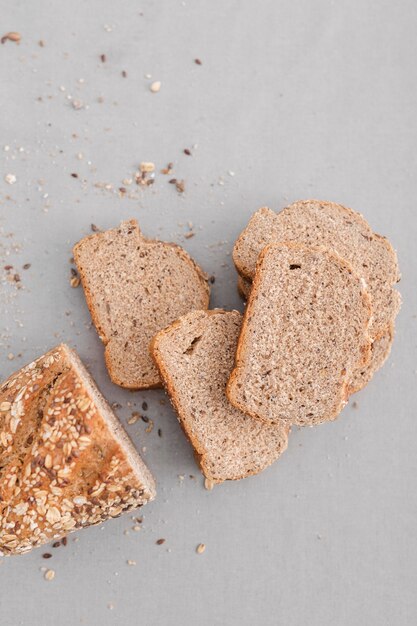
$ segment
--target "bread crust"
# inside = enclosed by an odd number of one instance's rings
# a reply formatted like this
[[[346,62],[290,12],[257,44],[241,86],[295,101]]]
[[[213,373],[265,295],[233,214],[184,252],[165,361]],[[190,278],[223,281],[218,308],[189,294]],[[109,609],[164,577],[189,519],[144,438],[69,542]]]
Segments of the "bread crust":
[[[2,479],[0,483],[0,552],[4,555],[24,553],[53,539],[58,539],[80,528],[96,524],[143,504],[155,497],[155,482],[121,426],[73,351],[63,343],[7,379],[0,389],[0,464]]]
[[[195,460],[204,476],[214,484],[218,484],[225,481],[213,475],[204,449],[197,438],[192,436],[191,430],[187,428],[187,416],[185,411],[176,392],[174,383],[159,353],[159,344],[161,340],[176,328],[181,327],[182,322],[181,318],[168,327],[155,335],[151,343],[151,353],[156,365],[160,372],[163,383],[179,421],[181,427],[187,439],[193,447]],[[208,317],[218,315],[223,315],[233,313],[240,315],[237,311],[225,311],[221,309],[212,309],[214,310],[200,311]],[[288,444],[287,438],[291,428],[287,425],[282,425],[283,437],[280,454],[286,450]],[[226,480],[238,480],[249,476],[258,474],[261,470],[255,468]],[[264,465],[263,469],[272,464],[274,459]]]
[[[112,360],[111,349],[111,344],[112,338],[107,334],[100,321],[100,316],[94,305],[94,297],[92,291],[89,286],[87,276],[80,258],[80,250],[86,241],[93,240],[104,236],[108,231],[104,231],[101,233],[95,233],[80,240],[73,248],[73,254],[79,272],[86,301],[94,325],[105,348],[104,356],[107,370],[113,383],[125,388],[135,390],[155,389],[163,387],[161,381],[156,378],[150,382],[145,382],[138,379],[133,383],[125,380],[117,374],[116,367]],[[145,246],[149,245],[162,246],[174,249],[181,261],[188,264],[194,271],[198,282],[198,288],[202,290],[203,305],[207,308],[209,304],[210,290],[206,276],[199,266],[188,254],[182,247],[174,243],[166,242],[162,242],[155,239],[149,239],[144,237],[136,219],[130,219],[120,225],[126,225],[138,232],[138,237]]]
[[[254,418],[267,423],[272,423],[252,410],[238,399],[234,393],[239,375],[239,369],[244,367],[243,354],[245,347],[243,337],[248,321],[252,317],[255,300],[261,281],[261,274],[259,270],[265,257],[270,249],[280,246],[295,250],[306,250],[314,252],[319,252],[334,260],[356,277],[358,281],[364,281],[354,270],[348,261],[340,257],[337,253],[322,246],[308,246],[289,241],[285,242],[268,244],[259,255],[255,274],[247,305],[244,312],[241,332],[238,341],[235,359],[235,366],[230,376],[226,389],[226,394],[230,402],[237,408]],[[372,316],[371,300],[367,292],[363,289],[362,294],[363,304],[367,312],[367,324],[364,329],[364,342],[360,349],[362,357],[357,367],[364,367],[370,362],[371,354],[371,339],[368,333],[369,326]],[[333,414],[325,415],[321,422],[334,420],[347,402],[350,392],[350,383],[347,381],[342,383],[341,403],[339,408]]]

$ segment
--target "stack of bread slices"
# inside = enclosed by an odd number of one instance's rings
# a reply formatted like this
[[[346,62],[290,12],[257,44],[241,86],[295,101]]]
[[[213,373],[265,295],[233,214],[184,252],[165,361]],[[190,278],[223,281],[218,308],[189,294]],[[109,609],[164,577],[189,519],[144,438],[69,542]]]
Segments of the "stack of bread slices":
[[[288,434],[292,425],[316,425],[336,418],[353,393],[363,388],[388,357],[394,334],[394,322],[400,306],[400,294],[393,288],[400,278],[396,255],[387,239],[374,233],[360,214],[335,203],[310,200],[294,203],[278,214],[264,207],[254,214],[234,245],[233,258],[239,275],[238,287],[247,304],[243,318],[236,312],[214,311],[190,313],[156,335],[151,344],[151,351],[185,432],[192,443],[203,473],[213,482],[239,478],[258,472],[277,458],[286,447]]]
[[[363,388],[388,357],[394,334],[394,322],[400,306],[400,294],[393,288],[400,278],[396,255],[387,239],[374,233],[361,215],[338,204],[313,200],[294,203],[278,214],[264,207],[255,213],[234,245],[233,258],[239,275],[237,288],[248,302],[243,317],[238,311],[209,310],[209,288],[207,276],[180,246],[144,238],[135,219],[123,223],[119,227],[84,238],[73,249],[91,316],[105,347],[105,361],[113,383],[131,389],[146,389],[164,386],[177,413],[181,426],[193,447],[198,464],[209,485],[258,473],[277,459],[286,448],[291,426],[316,425],[336,418],[351,394]],[[3,554],[24,552],[75,529],[108,519],[154,498],[154,480],[76,354],[63,344],[11,376],[0,388],[0,549]]]

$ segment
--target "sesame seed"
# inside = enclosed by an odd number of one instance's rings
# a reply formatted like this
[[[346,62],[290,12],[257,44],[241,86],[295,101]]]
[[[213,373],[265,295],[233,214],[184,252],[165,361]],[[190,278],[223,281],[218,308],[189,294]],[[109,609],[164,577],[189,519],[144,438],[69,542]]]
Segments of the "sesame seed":
[[[52,558],[52,554],[50,553],[44,553],[42,556],[42,558],[47,559]]]
[[[205,544],[201,543],[196,547],[196,551],[198,554],[202,554],[205,550],[206,548]]]
[[[161,545],[165,543],[166,540],[163,538],[161,538],[157,540],[156,543],[157,545]]]
[[[206,490],[212,490],[214,486],[215,483],[211,480],[207,478],[206,478],[204,482],[204,486]]]
[[[44,577],[47,581],[51,581],[54,579],[55,575],[55,571],[51,569],[49,569],[45,572]]]
[[[133,412],[131,416],[127,421],[127,422],[128,425],[132,425],[137,422],[140,417],[141,417],[139,413],[137,412]]]

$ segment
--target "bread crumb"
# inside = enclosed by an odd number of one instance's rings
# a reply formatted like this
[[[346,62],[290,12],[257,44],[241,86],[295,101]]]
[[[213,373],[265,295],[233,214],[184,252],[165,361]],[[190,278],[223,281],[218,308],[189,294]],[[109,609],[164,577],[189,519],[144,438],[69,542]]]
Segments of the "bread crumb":
[[[152,93],[156,93],[160,91],[161,86],[161,82],[159,81],[154,81],[150,86],[150,90]]]
[[[127,565],[131,566],[135,566],[136,565],[136,561],[134,560],[129,560],[131,559],[127,560]]]
[[[165,543],[166,540],[163,538],[161,538],[157,540],[156,543],[157,545],[161,545]]]
[[[17,181],[16,175],[9,173],[7,174],[6,174],[4,178],[5,182],[11,185],[15,184]]]
[[[151,162],[141,162],[140,164],[140,168],[139,168],[141,172],[149,173],[155,171],[155,164]]]
[[[15,42],[16,43],[20,43],[21,39],[21,37],[20,33],[16,32],[9,32],[2,36],[1,39],[1,44],[3,44],[7,41]]]

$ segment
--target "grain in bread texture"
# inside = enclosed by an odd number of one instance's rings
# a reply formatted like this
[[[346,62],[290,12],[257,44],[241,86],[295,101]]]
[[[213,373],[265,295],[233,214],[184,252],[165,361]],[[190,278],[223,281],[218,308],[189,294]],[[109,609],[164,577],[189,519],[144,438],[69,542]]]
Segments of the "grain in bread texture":
[[[355,370],[366,365],[370,357],[371,341],[368,332],[371,313],[370,299],[366,291],[363,279],[358,276],[347,262],[325,248],[315,248],[292,243],[270,244],[261,252],[238,343],[235,366],[227,387],[227,395],[232,404],[244,412],[272,424],[281,422],[299,425],[312,425],[335,419],[347,401],[349,385]]]
[[[168,328],[158,333],[152,343],[152,352],[165,386],[177,413],[181,426],[194,448],[196,459],[204,475],[213,483],[244,478],[260,472],[278,458],[287,447],[288,426],[281,424],[269,425],[244,414],[230,404],[225,394],[226,385],[232,369],[242,317],[237,311],[214,310],[210,311],[196,311],[182,317]]]
[[[11,376],[0,386],[0,554],[5,555],[24,553],[53,539],[58,539],[75,530],[98,523],[144,504],[155,497],[155,484],[151,474],[75,352],[63,343]]]
[[[233,257],[237,271],[248,280],[253,280],[257,259],[263,248],[269,243],[282,242],[293,242],[307,245],[327,247],[349,262],[358,275],[363,277],[367,283],[373,309],[373,317],[370,329],[371,337],[375,339],[387,333],[398,312],[400,305],[400,294],[392,287],[399,281],[400,276],[396,253],[386,238],[374,233],[362,215],[339,204],[316,200],[307,200],[294,203],[277,213],[265,207],[258,210],[252,217],[248,224],[235,243]]]
[[[181,247],[174,244],[147,239],[142,235],[136,220],[124,221],[118,228],[94,234],[83,239],[74,246],[74,258],[79,271],[87,302],[94,323],[105,346],[105,360],[112,381],[121,386],[133,389],[144,389],[160,386],[160,378],[149,352],[149,345],[153,335],[190,310],[207,308],[209,301],[209,289],[207,280],[201,269]]]

